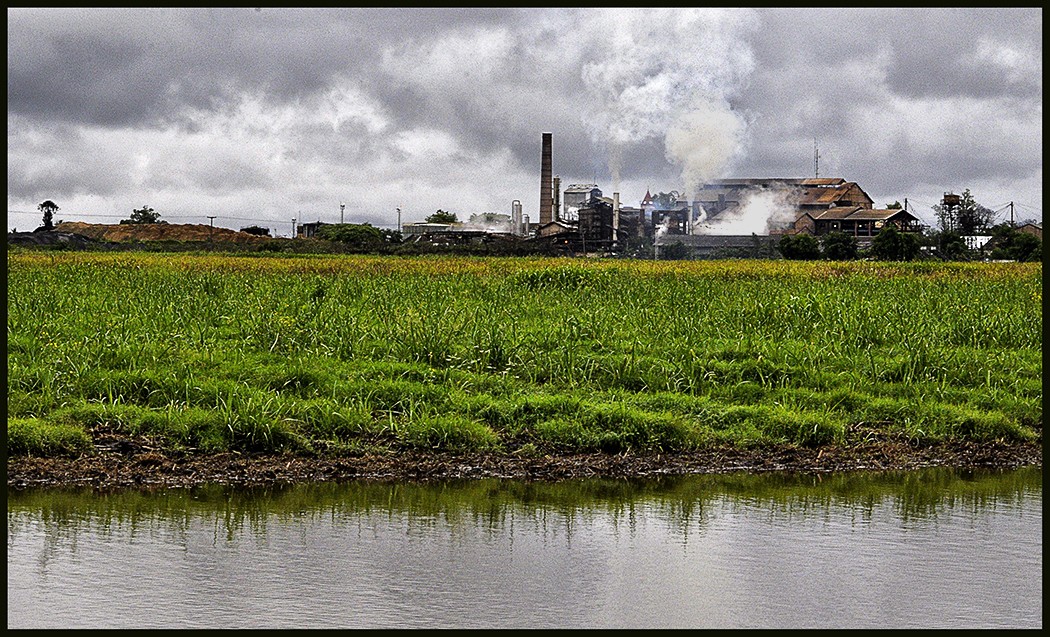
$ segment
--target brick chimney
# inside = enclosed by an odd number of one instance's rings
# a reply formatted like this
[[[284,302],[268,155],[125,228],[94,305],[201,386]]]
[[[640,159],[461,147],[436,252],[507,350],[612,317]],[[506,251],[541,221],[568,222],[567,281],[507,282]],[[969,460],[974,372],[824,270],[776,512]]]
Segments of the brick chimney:
[[[540,225],[552,222],[554,205],[553,199],[552,166],[552,133],[542,133],[542,150],[540,196],[539,219]]]

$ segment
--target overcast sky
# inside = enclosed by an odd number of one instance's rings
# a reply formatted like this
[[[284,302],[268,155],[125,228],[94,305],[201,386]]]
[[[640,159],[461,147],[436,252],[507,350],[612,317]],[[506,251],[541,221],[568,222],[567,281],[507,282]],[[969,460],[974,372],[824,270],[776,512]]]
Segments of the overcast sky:
[[[48,198],[60,206],[57,219],[115,223],[146,204],[171,223],[208,223],[231,228],[262,224],[279,237],[291,234],[291,220],[339,222],[342,202],[345,222],[395,227],[400,206],[403,223],[420,220],[440,208],[465,219],[474,213],[508,213],[515,198],[534,222],[538,218],[542,132],[553,133],[553,169],[563,185],[595,182],[607,196],[619,191],[622,204],[636,206],[646,192],[689,192],[708,179],[735,177],[839,177],[856,182],[881,206],[903,200],[928,223],[943,193],[970,190],[978,202],[1008,218],[1012,200],[1016,219],[1042,218],[1042,10],[1031,9],[43,9],[8,8],[8,229],[31,230],[42,222],[37,206]]]

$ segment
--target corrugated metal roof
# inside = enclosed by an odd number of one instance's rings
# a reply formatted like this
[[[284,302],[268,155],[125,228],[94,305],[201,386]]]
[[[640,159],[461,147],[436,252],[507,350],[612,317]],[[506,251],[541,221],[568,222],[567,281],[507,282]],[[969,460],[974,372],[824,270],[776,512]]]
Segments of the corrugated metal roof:
[[[839,185],[828,187],[819,187],[803,188],[801,198],[800,205],[828,205],[847,197],[852,189],[858,189],[870,202],[870,197],[854,182],[846,182]]]
[[[856,206],[839,206],[820,211],[815,211],[810,214],[814,219],[825,220],[839,220],[846,219],[863,208]]]
[[[870,209],[859,206],[840,206],[821,211],[810,211],[810,216],[815,219],[824,220],[874,221],[886,221],[898,216],[906,216],[912,219],[917,219],[913,215],[902,209]]]
[[[833,185],[839,185],[847,182],[841,178],[807,178],[800,181],[802,185],[812,186]]]
[[[918,218],[903,209],[870,209],[862,208],[848,218],[851,220],[889,220],[896,217],[902,216],[906,216],[914,220]]]
[[[780,185],[784,184],[791,185],[797,185],[802,183],[805,179],[791,178],[726,178],[710,180],[709,184],[717,186],[731,186],[735,185],[740,186],[775,185]]]

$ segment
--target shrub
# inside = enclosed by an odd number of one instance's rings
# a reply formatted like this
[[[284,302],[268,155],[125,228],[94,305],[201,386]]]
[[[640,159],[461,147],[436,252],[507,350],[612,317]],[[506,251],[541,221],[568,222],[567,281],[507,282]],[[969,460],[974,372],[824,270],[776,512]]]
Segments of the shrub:
[[[780,239],[779,249],[784,258],[794,260],[814,260],[820,258],[820,248],[817,240],[811,235],[805,233],[801,233],[796,235],[785,235]]]

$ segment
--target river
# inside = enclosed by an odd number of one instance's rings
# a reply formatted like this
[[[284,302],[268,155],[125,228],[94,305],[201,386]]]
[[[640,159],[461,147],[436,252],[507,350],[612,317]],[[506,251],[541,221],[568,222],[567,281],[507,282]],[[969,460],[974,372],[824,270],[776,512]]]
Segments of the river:
[[[189,489],[102,492],[64,489],[8,490],[8,628],[404,628],[1042,628],[1042,468],[1031,467],[1004,471],[937,468],[914,471],[810,475],[744,474],[676,476],[634,480],[579,480],[551,483],[489,479],[419,484],[321,483],[250,489],[213,485]]]

